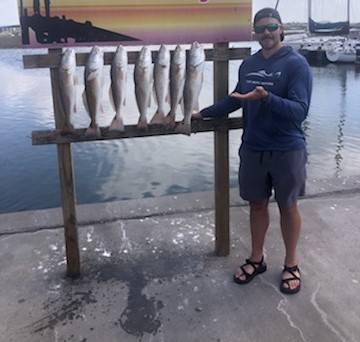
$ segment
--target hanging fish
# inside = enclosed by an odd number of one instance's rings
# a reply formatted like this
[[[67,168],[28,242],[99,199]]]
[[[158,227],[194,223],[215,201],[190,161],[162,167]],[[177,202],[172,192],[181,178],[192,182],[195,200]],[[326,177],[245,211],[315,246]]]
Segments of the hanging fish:
[[[186,51],[179,45],[177,45],[171,58],[170,67],[170,111],[166,118],[166,123],[171,127],[169,128],[174,128],[175,126],[176,113],[178,105],[180,104],[183,98],[183,94],[185,81],[186,69]]]
[[[83,99],[84,105],[91,119],[90,127],[86,130],[85,135],[92,136],[101,137],[101,133],[97,120],[99,114],[102,110],[102,96],[104,81],[103,67],[104,65],[104,56],[103,51],[99,46],[94,46],[89,54],[88,59],[85,65],[85,90],[83,94]]]
[[[137,105],[140,113],[140,117],[138,123],[138,128],[141,130],[147,130],[147,109],[150,104],[152,88],[152,82],[153,78],[152,69],[152,59],[151,52],[147,46],[144,46],[139,53],[135,63],[134,72],[135,94]]]
[[[191,46],[187,60],[186,73],[186,78],[184,88],[183,98],[184,104],[184,118],[183,122],[178,125],[175,129],[175,131],[183,134],[190,135],[191,131],[191,117],[194,110],[199,110],[199,97],[201,90],[203,82],[203,77],[205,61],[205,53],[202,46],[198,42],[194,42]]]
[[[165,104],[168,97],[169,90],[170,72],[170,52],[165,45],[161,45],[160,47],[154,63],[154,88],[157,105],[157,110],[150,122],[150,124],[166,125],[165,116]]]
[[[111,74],[110,100],[111,104],[112,104],[116,114],[109,128],[110,131],[115,130],[120,132],[124,131],[124,127],[123,120],[121,114],[123,106],[125,106],[126,102],[126,92],[127,76],[128,58],[126,49],[122,45],[118,46],[111,65],[110,76]]]
[[[76,99],[77,87],[78,81],[76,75],[76,57],[74,49],[66,49],[61,58],[59,69],[59,76],[60,102],[62,107],[62,111],[65,119],[65,130],[73,130],[74,128],[71,121],[72,114],[76,112]]]

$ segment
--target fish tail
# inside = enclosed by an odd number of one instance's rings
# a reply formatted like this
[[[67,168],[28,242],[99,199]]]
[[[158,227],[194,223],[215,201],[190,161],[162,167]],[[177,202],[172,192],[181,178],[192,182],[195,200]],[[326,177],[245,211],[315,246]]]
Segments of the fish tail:
[[[113,120],[109,128],[109,131],[114,131],[123,132],[124,130],[124,126],[123,121],[121,117],[116,116]]]
[[[148,127],[147,128],[147,123],[146,119],[142,119],[141,116],[138,122],[138,125],[137,126],[139,130],[146,131]]]
[[[165,118],[165,121],[168,126],[172,129],[175,127],[175,119],[176,115],[175,115],[176,113],[172,111],[170,111]]]
[[[188,136],[192,135],[191,134],[191,124],[187,124],[182,122],[183,123],[178,124],[175,129],[174,131],[178,133],[184,134]]]
[[[85,132],[85,136],[90,137],[95,137],[99,138],[101,137],[101,133],[100,129],[98,125],[91,125],[90,128],[89,126]]]
[[[154,115],[150,122],[150,124],[155,125],[164,125],[166,124],[164,112],[158,110]]]

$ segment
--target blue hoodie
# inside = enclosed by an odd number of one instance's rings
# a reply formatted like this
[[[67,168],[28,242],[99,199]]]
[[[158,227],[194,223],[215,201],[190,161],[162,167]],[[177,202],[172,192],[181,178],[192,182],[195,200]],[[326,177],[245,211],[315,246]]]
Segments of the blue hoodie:
[[[280,151],[293,150],[305,148],[305,139],[301,124],[305,119],[309,110],[312,88],[312,74],[308,63],[304,57],[288,46],[283,46],[268,59],[264,58],[260,50],[244,60],[239,69],[239,81],[234,91],[241,93],[251,92],[257,86],[262,86],[268,91],[269,95],[265,100],[240,100],[227,96],[217,102],[213,105],[202,110],[201,113],[203,117],[224,117],[228,114],[242,107],[243,111],[243,130],[242,143],[252,150],[261,151]]]

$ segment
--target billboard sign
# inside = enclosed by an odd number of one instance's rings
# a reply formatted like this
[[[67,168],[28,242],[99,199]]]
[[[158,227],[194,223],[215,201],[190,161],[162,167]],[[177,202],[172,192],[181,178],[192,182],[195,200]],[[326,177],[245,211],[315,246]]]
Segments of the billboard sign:
[[[118,44],[129,45],[158,44],[187,44],[196,40],[202,43],[209,43],[239,41],[246,41],[251,39],[251,16],[252,4],[251,0],[18,0],[23,47],[50,47],[104,45],[114,45]]]

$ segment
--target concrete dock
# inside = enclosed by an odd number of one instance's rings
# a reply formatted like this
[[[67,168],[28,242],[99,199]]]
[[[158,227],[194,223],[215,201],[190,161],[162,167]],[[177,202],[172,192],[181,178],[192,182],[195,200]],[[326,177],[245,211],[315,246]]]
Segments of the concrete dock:
[[[214,341],[218,342],[259,341],[360,342],[360,177],[309,182],[306,197],[298,201],[304,222],[299,248],[299,264],[302,274],[302,290],[294,296],[286,296],[278,290],[283,262],[284,250],[280,232],[278,211],[275,202],[270,205],[271,222],[266,242],[265,254],[268,270],[249,284],[240,286],[232,282],[233,270],[249,256],[250,248],[248,221],[248,206],[238,198],[237,189],[231,189],[230,227],[231,235],[231,254],[226,257],[215,257],[213,192],[195,193],[156,198],[78,206],[79,238],[81,249],[81,277],[75,280],[67,278],[61,208],[0,215],[0,342],[46,342],[50,341],[113,342],[147,341],[152,342],[183,342]]]

